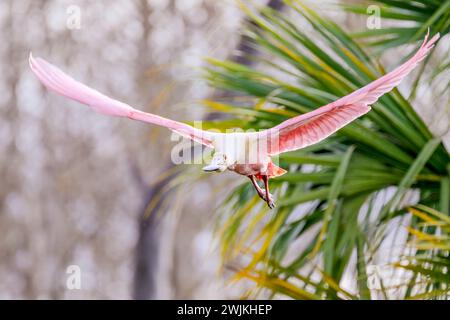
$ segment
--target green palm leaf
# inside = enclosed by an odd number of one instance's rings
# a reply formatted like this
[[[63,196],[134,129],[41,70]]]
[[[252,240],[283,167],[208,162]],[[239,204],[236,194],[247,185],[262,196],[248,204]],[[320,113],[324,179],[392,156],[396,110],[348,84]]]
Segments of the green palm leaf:
[[[391,23],[402,23],[406,26],[394,27],[384,27],[371,29],[358,32],[351,34],[356,38],[365,40],[380,53],[392,48],[412,43],[416,43],[424,36],[428,29],[431,29],[432,34],[439,33],[444,37],[450,32],[450,0],[436,1],[432,0],[416,1],[390,0],[377,0],[373,1],[368,1],[362,4],[340,4],[344,10],[366,16],[370,19],[373,12],[368,9],[378,7],[380,18],[383,22],[387,20]],[[427,64],[423,64],[414,82],[410,97],[414,98],[420,80]],[[441,73],[448,69],[448,63],[443,62],[440,67],[436,68],[436,72]],[[427,61],[430,59],[431,55],[427,57]],[[434,76],[430,79],[434,80]]]
[[[310,299],[370,299],[374,292],[368,285],[368,269],[387,234],[387,227],[408,215],[408,197],[412,189],[417,191],[419,203],[442,210],[448,214],[449,192],[449,154],[438,138],[434,138],[413,107],[397,89],[380,99],[371,112],[341,130],[334,136],[316,145],[279,156],[281,165],[291,171],[273,182],[278,208],[270,212],[257,197],[247,182],[232,193],[220,209],[221,214],[217,224],[220,230],[224,263],[232,265],[239,278],[246,278],[269,291],[274,297],[280,294],[293,298]],[[242,120],[248,128],[269,128],[292,116],[310,111],[352,91],[381,76],[385,71],[354,38],[333,22],[306,6],[302,1],[286,0],[291,16],[265,8],[259,11],[240,3],[242,8],[254,25],[246,33],[259,54],[248,58],[258,62],[256,69],[229,61],[208,60],[210,65],[205,71],[205,77],[213,87],[246,96],[245,103],[235,99],[219,102],[205,101],[206,106],[220,112],[233,115],[233,124]],[[384,10],[393,18],[416,19],[420,31],[442,6],[432,1],[416,1],[412,4],[396,1],[379,1],[405,7],[401,13],[390,9]],[[353,269],[356,284],[352,290],[341,286],[343,275]],[[388,199],[380,200],[392,186],[396,190]],[[389,288],[382,286],[382,296],[389,298]],[[411,229],[420,225],[418,219],[411,219]],[[414,274],[424,273],[420,266],[415,266]],[[392,30],[393,33],[406,34],[404,30]],[[415,6],[426,6],[426,10],[416,10]],[[437,279],[442,283],[448,280],[446,276]],[[306,32],[305,25],[314,30]]]

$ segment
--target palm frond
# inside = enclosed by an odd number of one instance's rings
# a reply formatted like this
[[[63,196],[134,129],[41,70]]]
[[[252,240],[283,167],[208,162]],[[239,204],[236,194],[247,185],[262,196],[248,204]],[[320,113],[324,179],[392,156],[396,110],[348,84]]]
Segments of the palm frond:
[[[220,218],[217,223],[222,241],[222,251],[225,264],[237,265],[239,277],[252,280],[259,288],[263,287],[273,295],[282,294],[291,298],[370,299],[374,293],[367,283],[369,265],[373,263],[379,246],[386,238],[387,226],[409,216],[407,206],[412,203],[408,198],[413,190],[418,191],[418,198],[414,201],[432,207],[445,207],[449,194],[448,182],[450,157],[439,139],[434,138],[413,107],[397,89],[373,105],[373,111],[341,130],[334,136],[314,146],[282,155],[280,159],[282,167],[290,167],[290,173],[273,181],[278,208],[269,213],[246,183],[234,191],[222,206]],[[242,3],[241,7],[255,26],[246,32],[259,55],[250,57],[258,61],[256,69],[233,62],[210,59],[204,75],[212,86],[244,96],[247,99],[217,102],[205,101],[206,106],[245,122],[245,128],[268,128],[292,116],[310,111],[352,91],[381,76],[385,71],[350,35],[332,21],[319,14],[299,0],[285,0],[294,17],[268,9],[257,10]],[[353,285],[349,288],[342,285],[343,275],[349,272],[355,274]],[[411,219],[411,228],[417,227],[417,219]],[[389,297],[388,288],[382,290],[383,296]],[[395,191],[381,201],[393,187]],[[422,22],[427,19],[417,12]]]

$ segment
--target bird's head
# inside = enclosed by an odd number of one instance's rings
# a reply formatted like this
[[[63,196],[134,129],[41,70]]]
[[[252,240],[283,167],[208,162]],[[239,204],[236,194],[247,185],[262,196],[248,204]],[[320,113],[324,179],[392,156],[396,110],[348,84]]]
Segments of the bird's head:
[[[202,168],[206,172],[222,172],[226,170],[228,166],[227,162],[227,158],[226,155],[220,152],[216,152],[213,157],[210,164]]]

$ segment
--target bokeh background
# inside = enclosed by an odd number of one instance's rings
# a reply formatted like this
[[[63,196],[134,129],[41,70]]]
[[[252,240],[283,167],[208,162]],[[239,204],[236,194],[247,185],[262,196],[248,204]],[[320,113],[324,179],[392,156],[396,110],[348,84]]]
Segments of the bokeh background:
[[[222,269],[214,234],[214,211],[231,188],[242,181],[231,175],[211,176],[194,184],[189,181],[169,193],[163,204],[155,200],[156,194],[165,193],[165,173],[171,169],[170,152],[174,145],[167,130],[127,120],[102,116],[45,90],[28,69],[28,56],[31,50],[35,56],[44,57],[78,79],[103,92],[141,109],[179,120],[196,120],[212,116],[199,104],[200,100],[222,94],[209,88],[201,76],[201,67],[205,65],[204,57],[239,59],[239,50],[245,50],[241,30],[246,21],[233,0],[144,0],[122,1],[54,0],[1,0],[0,5],[0,93],[0,299],[66,299],[235,298],[245,290],[244,284],[230,285]],[[449,123],[448,107],[417,111],[436,132],[442,132]],[[67,268],[73,264],[81,269],[81,290],[69,290],[66,285]],[[348,27],[365,24],[360,16],[331,12],[337,22]],[[147,216],[149,205],[158,207],[158,215]],[[279,1],[259,0],[257,4],[276,6]],[[386,65],[391,66],[398,61],[394,54]],[[80,25],[74,18],[79,9]],[[448,133],[444,140],[448,144]]]

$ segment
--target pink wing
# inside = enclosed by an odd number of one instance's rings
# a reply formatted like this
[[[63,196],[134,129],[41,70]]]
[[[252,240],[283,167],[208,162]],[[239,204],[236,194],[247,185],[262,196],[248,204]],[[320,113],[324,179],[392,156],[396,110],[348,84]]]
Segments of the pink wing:
[[[266,131],[266,135],[262,136],[268,140],[268,154],[273,155],[285,152],[299,149],[316,143],[324,139],[357,118],[371,110],[370,105],[374,103],[384,94],[390,91],[401,82],[403,78],[413,70],[419,62],[423,60],[439,38],[439,34],[436,34],[429,42],[427,34],[422,45],[416,54],[406,62],[391,72],[346,96],[306,114],[301,115],[287,120],[276,126]]]
[[[166,127],[183,136],[212,148],[213,133],[194,128],[186,124],[148,113],[138,110],[126,104],[108,97],[93,89],[75,80],[53,65],[40,58],[34,58],[30,53],[29,63],[32,70],[42,83],[48,88],[59,94],[84,104],[88,105],[98,112],[108,115],[124,117]]]

